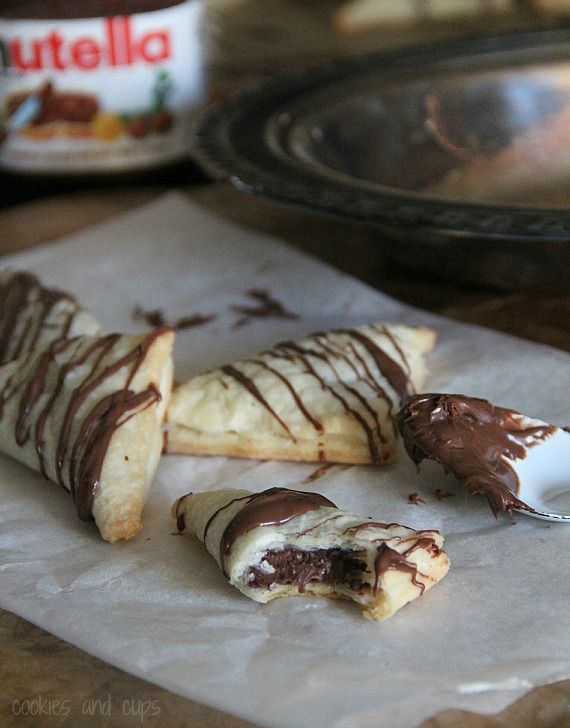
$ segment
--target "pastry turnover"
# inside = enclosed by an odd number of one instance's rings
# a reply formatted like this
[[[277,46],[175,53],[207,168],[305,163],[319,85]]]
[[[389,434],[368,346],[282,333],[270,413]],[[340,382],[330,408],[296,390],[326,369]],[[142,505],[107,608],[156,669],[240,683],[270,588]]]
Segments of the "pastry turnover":
[[[173,332],[169,329],[160,329],[143,336],[110,335],[101,337],[58,338],[38,353],[32,351],[0,367],[0,450],[58,483],[72,494],[80,519],[94,519],[104,539],[110,541],[133,538],[140,531],[142,509],[162,450],[162,420],[171,389]]]
[[[40,350],[56,338],[83,335],[93,336],[99,334],[99,326],[93,316],[80,306],[73,296],[60,290],[45,287],[31,272],[7,270],[0,272],[0,364],[17,358],[26,352]]]
[[[403,398],[422,388],[425,375],[424,355],[435,344],[435,333],[429,329],[396,325],[376,324],[357,328],[316,334],[296,342],[281,343],[266,352],[202,374],[175,388],[167,413],[167,452],[200,455],[221,455],[251,458],[365,464],[387,462],[393,457],[396,434],[395,415]]]
[[[257,602],[266,603],[279,596],[309,594],[350,599],[362,606],[364,616],[372,620],[385,620],[407,603],[422,595],[448,573],[449,560],[442,548],[443,538],[437,530],[415,531],[402,525],[380,523],[337,508],[330,500],[318,494],[280,488],[272,488],[258,494],[243,490],[223,490],[183,496],[175,504],[173,510],[179,531],[191,533],[203,542],[233,586]]]

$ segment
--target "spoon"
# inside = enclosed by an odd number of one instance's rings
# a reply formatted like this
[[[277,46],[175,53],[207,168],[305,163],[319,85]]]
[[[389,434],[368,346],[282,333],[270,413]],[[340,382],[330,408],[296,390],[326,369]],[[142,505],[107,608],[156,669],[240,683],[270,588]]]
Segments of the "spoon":
[[[570,489],[570,431],[505,408],[495,406],[486,400],[461,395],[441,394],[419,394],[407,400],[398,415],[398,424],[407,452],[417,465],[425,458],[438,462],[458,479],[469,493],[480,493],[485,495],[494,513],[518,511],[527,515],[551,521],[570,522],[570,511],[549,507],[548,502]]]
[[[9,118],[6,124],[6,127],[9,131],[14,132],[18,131],[32,122],[37,116],[41,107],[41,102],[37,93],[29,95],[20,105]]]

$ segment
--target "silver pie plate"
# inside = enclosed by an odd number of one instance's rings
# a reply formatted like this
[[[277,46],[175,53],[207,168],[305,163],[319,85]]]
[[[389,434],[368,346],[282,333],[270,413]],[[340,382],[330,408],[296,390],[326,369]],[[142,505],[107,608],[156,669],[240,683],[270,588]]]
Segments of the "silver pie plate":
[[[508,289],[531,288],[567,290],[570,279],[570,30],[549,30],[436,45],[336,62],[305,73],[286,74],[213,107],[200,119],[195,140],[198,156],[209,173],[229,180],[240,190],[285,203],[374,226],[379,232],[377,239],[400,262],[444,276]]]

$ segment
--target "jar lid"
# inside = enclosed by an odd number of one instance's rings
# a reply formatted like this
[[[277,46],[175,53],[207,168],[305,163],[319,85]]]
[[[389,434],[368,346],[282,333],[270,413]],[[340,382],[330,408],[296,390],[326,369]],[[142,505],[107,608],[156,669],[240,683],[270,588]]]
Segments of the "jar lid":
[[[0,9],[0,17],[16,19],[64,19],[87,18],[132,14],[153,11],[181,4],[186,0],[28,0],[24,2],[20,0],[3,0]]]

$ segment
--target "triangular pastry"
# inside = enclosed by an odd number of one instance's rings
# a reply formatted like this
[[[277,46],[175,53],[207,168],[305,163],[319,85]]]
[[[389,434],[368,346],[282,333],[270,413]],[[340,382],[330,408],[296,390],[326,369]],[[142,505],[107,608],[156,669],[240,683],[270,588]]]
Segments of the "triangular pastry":
[[[364,616],[373,620],[385,620],[406,604],[422,595],[446,575],[450,560],[442,549],[443,538],[437,530],[416,531],[394,523],[380,523],[356,514],[339,509],[323,495],[281,488],[272,488],[259,493],[243,490],[222,490],[184,496],[175,503],[173,510],[179,531],[190,533],[202,541],[232,585],[257,602],[266,603],[277,597],[302,594],[339,597],[355,601],[362,607]]]
[[[0,364],[15,359],[29,351],[41,350],[56,338],[84,335],[94,336],[99,333],[99,325],[92,315],[80,306],[74,297],[60,290],[43,286],[34,274],[24,271],[5,270],[0,273]]]
[[[31,352],[0,367],[0,450],[61,485],[73,495],[80,519],[94,519],[104,539],[110,541],[133,538],[140,531],[142,509],[162,450],[162,420],[171,389],[173,332],[169,329],[160,329],[142,336],[110,335],[102,337],[80,337],[56,340],[40,352]]]
[[[309,336],[299,341],[281,343],[268,351],[197,376],[174,389],[167,413],[166,451],[170,453],[358,464],[382,463],[392,459],[397,431],[395,417],[402,399],[422,388],[425,375],[424,355],[435,344],[435,332],[426,328],[377,324]]]

